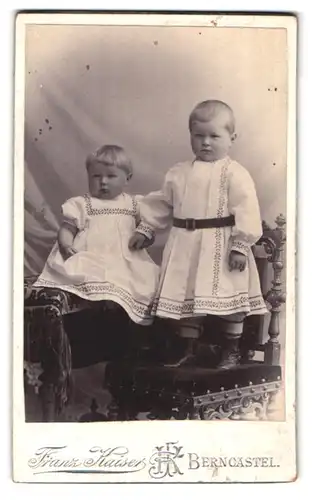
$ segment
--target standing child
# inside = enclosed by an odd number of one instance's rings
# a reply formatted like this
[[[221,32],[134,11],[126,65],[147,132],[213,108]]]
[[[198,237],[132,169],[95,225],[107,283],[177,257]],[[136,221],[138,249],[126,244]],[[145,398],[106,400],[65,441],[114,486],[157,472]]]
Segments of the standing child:
[[[62,207],[63,221],[58,234],[58,238],[48,258],[42,273],[35,285],[62,289],[89,301],[111,301],[120,305],[134,322],[146,325],[152,321],[151,310],[159,276],[158,268],[144,248],[137,253],[131,252],[128,247],[128,241],[136,226],[140,221],[140,197],[127,194],[123,191],[132,176],[132,165],[122,147],[105,145],[88,157],[86,163],[89,186],[89,192],[83,196],[74,197],[65,202]]]
[[[243,330],[243,322],[246,315],[255,314],[265,314],[267,310],[261,292],[258,274],[251,247],[261,237],[262,229],[258,201],[253,181],[249,173],[238,163],[230,158],[228,153],[236,137],[233,110],[222,101],[208,100],[197,105],[190,115],[189,122],[191,145],[196,159],[175,165],[167,172],[162,190],[148,194],[141,205],[141,223],[128,243],[131,249],[139,249],[146,245],[154,230],[165,229],[171,222],[172,228],[163,255],[160,281],[154,305],[154,314],[160,317],[179,320],[179,332],[185,343],[185,356],[177,362],[176,367],[193,357],[194,341],[199,337],[204,315],[216,315],[222,318],[223,330],[221,342],[223,346],[220,367],[226,369],[236,366],[239,359],[238,346]]]

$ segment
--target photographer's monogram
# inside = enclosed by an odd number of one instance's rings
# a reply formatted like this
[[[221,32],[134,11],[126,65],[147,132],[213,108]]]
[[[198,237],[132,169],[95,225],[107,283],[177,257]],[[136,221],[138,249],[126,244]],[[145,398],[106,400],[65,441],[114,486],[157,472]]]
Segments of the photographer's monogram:
[[[155,448],[157,449],[152,455],[149,462],[151,466],[149,470],[149,474],[152,478],[156,479],[160,479],[166,476],[172,477],[176,475],[183,475],[178,465],[177,461],[185,456],[182,452],[183,446],[178,446],[178,442],[168,442],[163,445]]]

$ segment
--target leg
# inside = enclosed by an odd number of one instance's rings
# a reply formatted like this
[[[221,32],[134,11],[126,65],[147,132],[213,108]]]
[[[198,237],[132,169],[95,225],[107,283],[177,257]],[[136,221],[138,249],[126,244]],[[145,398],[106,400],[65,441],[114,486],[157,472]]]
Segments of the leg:
[[[203,317],[195,317],[193,318],[187,318],[184,320],[179,321],[178,326],[177,332],[182,342],[183,346],[183,354],[178,359],[171,363],[164,365],[170,367],[177,367],[187,365],[192,363],[195,359],[195,345],[201,335],[202,329]]]
[[[233,368],[239,364],[240,357],[239,346],[239,342],[241,338],[243,331],[243,327],[245,315],[244,313],[236,313],[226,316],[221,316],[223,326],[222,327],[222,350],[220,364],[216,367],[219,369],[228,369]]]
[[[265,345],[264,358],[264,363],[271,365],[278,365],[280,361],[280,354],[281,346],[278,339],[280,332],[279,322],[280,306],[276,307],[272,307],[271,313],[271,317],[268,330],[269,338]]]
[[[71,391],[71,347],[63,323],[63,318],[60,314],[50,317],[50,321],[46,323],[45,338],[41,356],[41,362],[43,370],[42,379],[41,393],[44,421],[55,421],[57,415],[61,414],[69,399]],[[52,309],[51,314],[55,313]]]
[[[56,404],[55,387],[53,383],[44,383],[41,388],[40,392],[42,408],[42,412],[43,422],[56,422]]]

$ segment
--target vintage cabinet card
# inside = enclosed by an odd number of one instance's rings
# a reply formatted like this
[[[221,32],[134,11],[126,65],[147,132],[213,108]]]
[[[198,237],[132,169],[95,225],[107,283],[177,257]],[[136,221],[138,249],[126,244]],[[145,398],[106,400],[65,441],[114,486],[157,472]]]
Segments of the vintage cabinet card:
[[[46,14],[24,13],[16,17],[15,104],[14,279],[14,480],[20,482],[290,482],[296,479],[295,433],[295,330],[296,58],[296,18],[290,15],[126,14]]]

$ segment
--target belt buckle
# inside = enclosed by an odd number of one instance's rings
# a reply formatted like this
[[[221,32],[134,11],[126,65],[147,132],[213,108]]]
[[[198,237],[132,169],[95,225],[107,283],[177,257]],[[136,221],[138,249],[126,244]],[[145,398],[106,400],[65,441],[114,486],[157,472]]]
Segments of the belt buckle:
[[[187,218],[185,219],[186,227],[185,225],[186,229],[186,230],[190,231],[194,231],[196,228],[196,222],[194,218]]]

